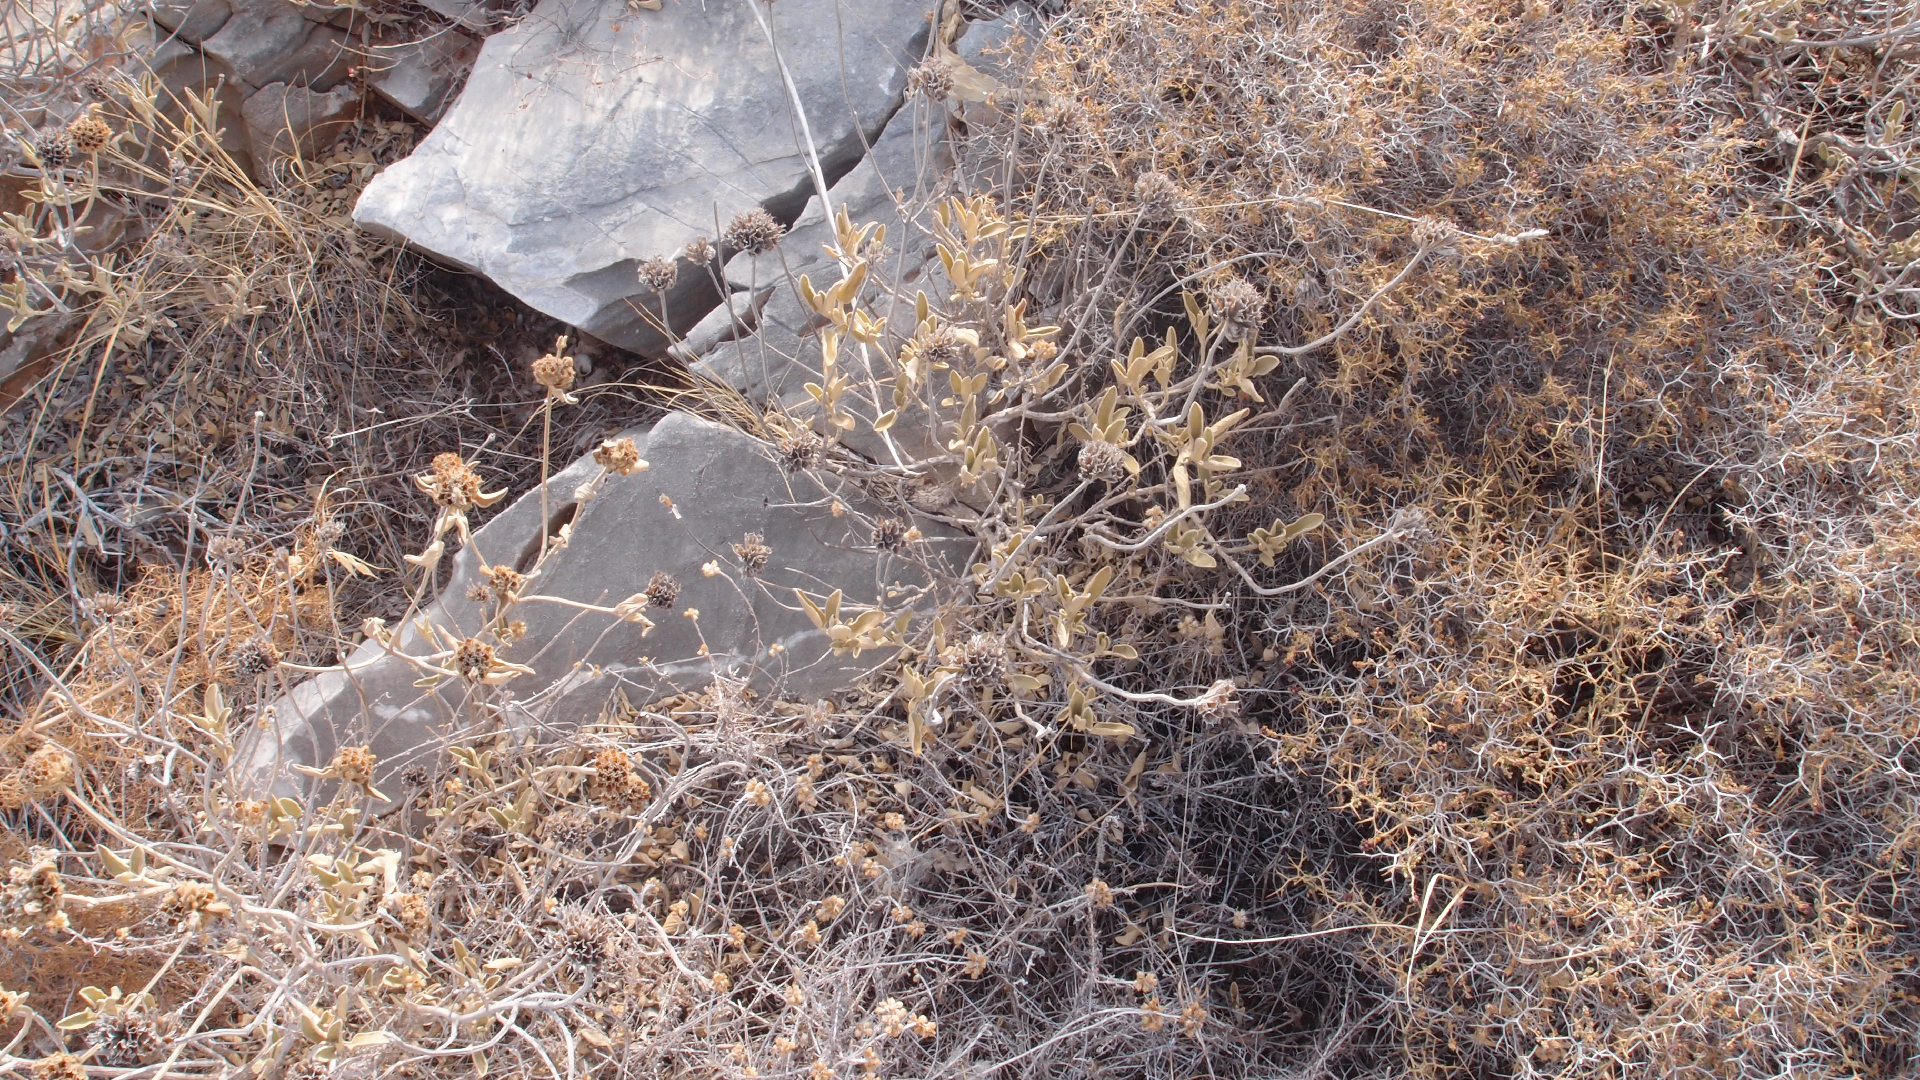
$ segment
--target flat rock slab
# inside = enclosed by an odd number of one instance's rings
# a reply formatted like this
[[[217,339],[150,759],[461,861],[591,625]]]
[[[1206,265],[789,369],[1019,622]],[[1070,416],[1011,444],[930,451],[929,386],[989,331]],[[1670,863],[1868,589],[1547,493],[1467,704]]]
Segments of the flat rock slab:
[[[925,50],[932,0],[787,0],[765,5],[746,0],[669,0],[661,11],[631,10],[625,0],[545,0],[521,23],[488,39],[456,104],[412,156],[384,171],[366,189],[355,208],[355,223],[486,275],[522,301],[597,337],[643,354],[662,354],[668,342],[655,326],[661,306],[635,279],[640,260],[674,254],[697,235],[715,236],[737,212],[762,206],[787,221],[797,216],[813,191],[801,129],[781,72],[784,62],[829,182],[855,164],[898,103],[908,71]],[[683,333],[716,301],[713,285],[683,265],[680,284],[667,298],[667,318]],[[770,44],[758,19],[769,19],[779,52]]]
[[[558,734],[595,720],[621,694],[634,705],[701,687],[719,675],[747,680],[762,692],[802,701],[835,694],[888,659],[885,651],[837,654],[795,601],[795,587],[819,599],[842,588],[847,611],[858,606],[904,607],[926,579],[913,561],[875,551],[854,499],[836,516],[818,480],[782,473],[760,441],[685,413],[672,413],[650,430],[632,433],[652,467],[634,475],[607,477],[595,499],[574,505],[572,492],[599,470],[590,457],[557,474],[549,484],[549,525],[571,519],[569,544],[550,556],[526,592],[610,607],[643,590],[656,570],[674,576],[681,588],[673,610],[650,609],[651,632],[607,614],[529,599],[513,607],[510,617],[525,620],[526,633],[499,656],[534,669],[487,693],[513,729]],[[280,700],[241,765],[257,782],[291,792],[306,784],[288,765],[324,766],[340,744],[370,744],[385,777],[471,738],[486,719],[473,690],[457,679],[423,690],[419,670],[370,641],[354,652],[345,670],[313,677]],[[482,580],[478,553],[494,564],[530,566],[543,534],[538,492],[524,496],[481,528],[456,558],[449,584],[423,617],[461,638],[478,630],[484,615],[467,590]],[[758,581],[744,575],[731,547],[750,531],[762,534],[773,553]],[[920,523],[933,537],[920,549],[934,557],[965,556],[936,527]],[[418,655],[433,652],[417,626],[394,629],[401,650]],[[706,577],[702,565],[717,561],[726,573]]]

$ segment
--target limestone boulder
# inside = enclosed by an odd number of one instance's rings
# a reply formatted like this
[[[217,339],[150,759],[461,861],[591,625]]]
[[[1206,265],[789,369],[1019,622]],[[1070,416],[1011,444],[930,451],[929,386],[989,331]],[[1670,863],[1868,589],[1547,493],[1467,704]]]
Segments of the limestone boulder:
[[[930,226],[931,208],[952,165],[942,114],[909,107],[897,113],[865,158],[830,190],[831,215],[816,196],[775,250],[761,254],[739,253],[724,266],[730,296],[676,346],[673,354],[702,375],[735,388],[756,405],[780,407],[806,418],[816,411],[804,386],[821,381],[820,317],[801,300],[796,283],[804,275],[819,289],[840,279],[840,267],[826,249],[835,243],[834,217],[843,209],[852,223],[885,226],[885,241],[867,254],[875,266],[865,296],[869,310],[892,315],[891,322],[911,333],[913,295],[920,287],[937,293],[940,273]],[[894,451],[870,431],[870,422],[892,404],[885,394],[850,394],[846,407],[861,423],[839,437],[859,452],[886,461]],[[943,453],[915,417],[903,417],[891,437],[902,455],[915,460]],[[865,369],[859,350],[848,347],[838,357],[838,370],[860,383],[885,371]]]
[[[247,98],[242,108],[242,115],[251,137],[255,160],[262,162],[299,152],[309,157],[339,134],[342,127],[358,115],[361,95],[350,85],[341,85],[325,93],[283,83],[272,83]]]
[[[634,10],[623,0],[543,0],[528,18],[488,39],[455,106],[409,158],[385,170],[366,188],[354,212],[357,224],[483,274],[536,309],[622,347],[658,356],[670,340],[658,330],[663,301],[638,285],[637,264],[655,255],[672,255],[698,235],[713,237],[740,211],[763,207],[786,222],[798,217],[815,188],[809,169],[810,145],[829,184],[852,169],[898,105],[908,71],[925,51],[933,0],[869,0],[854,11],[834,0],[783,0],[776,4],[671,0],[659,11]],[[688,330],[720,300],[712,278],[685,265],[663,308],[676,334]]]
[[[462,31],[452,29],[394,47],[372,47],[365,65],[368,87],[416,119],[430,125],[438,122],[455,100],[480,52],[480,42]]]
[[[479,633],[484,614],[468,591],[484,583],[481,563],[532,568],[544,537],[566,527],[566,546],[549,556],[509,617],[525,621],[524,633],[499,656],[533,669],[484,694],[511,728],[554,735],[592,721],[621,698],[638,706],[661,696],[698,689],[718,675],[747,681],[762,692],[807,701],[835,694],[888,658],[883,652],[837,653],[795,600],[796,587],[820,599],[838,587],[847,611],[862,605],[898,610],[915,605],[923,559],[963,560],[967,553],[930,523],[920,525],[933,536],[902,556],[874,550],[862,502],[841,492],[841,512],[809,473],[784,474],[757,439],[684,413],[671,413],[649,430],[632,432],[651,468],[628,476],[609,477],[590,501],[576,503],[573,493],[600,468],[588,457],[551,478],[544,524],[538,492],[526,495],[487,523],[455,558],[449,582],[421,618],[456,639]],[[385,777],[471,738],[487,720],[473,688],[456,678],[423,687],[423,672],[373,640],[351,655],[343,671],[313,677],[280,700],[241,763],[258,784],[293,789],[306,782],[290,765],[324,766],[342,743],[371,745]],[[574,605],[614,606],[646,589],[655,572],[673,577],[680,589],[672,609],[649,608],[653,629]],[[771,552],[757,578],[746,574],[732,546],[758,532]],[[397,650],[421,656],[435,650],[418,624],[392,628]]]
[[[251,94],[275,82],[308,87],[322,93],[343,81],[354,60],[346,33],[334,27],[308,19],[300,7],[282,0],[238,0],[218,30],[198,43],[206,57],[232,74]]]

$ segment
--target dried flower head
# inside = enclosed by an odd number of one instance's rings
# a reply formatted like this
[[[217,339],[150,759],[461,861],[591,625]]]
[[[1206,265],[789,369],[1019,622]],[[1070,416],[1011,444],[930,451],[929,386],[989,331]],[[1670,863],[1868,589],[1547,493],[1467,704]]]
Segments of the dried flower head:
[[[787,472],[797,472],[811,468],[818,463],[824,447],[824,441],[810,429],[800,428],[782,436],[776,445],[781,465]]]
[[[906,542],[908,527],[901,519],[888,517],[876,521],[873,532],[873,544],[878,550],[893,553],[903,550]]]
[[[71,783],[73,775],[73,760],[65,749],[53,744],[34,750],[22,763],[17,774],[21,786],[28,795],[37,797],[66,787]]]
[[[673,286],[677,277],[678,269],[677,264],[672,258],[657,255],[641,262],[636,270],[639,284],[650,291],[657,294],[664,293]]]
[[[1111,906],[1114,902],[1115,896],[1113,890],[1104,880],[1095,879],[1085,887],[1085,894],[1093,907],[1097,910]]]
[[[645,805],[651,794],[650,785],[634,766],[626,752],[618,747],[607,747],[599,751],[593,762],[594,775],[588,786],[588,796],[598,803],[616,809],[634,809]]]
[[[716,255],[716,251],[711,241],[706,236],[702,235],[696,237],[685,246],[684,257],[692,264],[703,267],[710,265]]]
[[[116,84],[114,76],[108,71],[93,71],[86,74],[81,80],[81,86],[84,93],[90,100],[103,103],[112,99],[116,92]]]
[[[884,1031],[889,1037],[898,1037],[904,1032],[909,1013],[905,1006],[896,998],[887,998],[875,1007],[875,1018],[880,1021]]]
[[[595,967],[601,964],[610,953],[614,931],[613,924],[601,916],[582,911],[573,911],[562,917],[557,936],[559,945],[569,959],[584,967]]]
[[[547,389],[549,397],[569,404],[574,400],[568,393],[575,380],[576,372],[575,358],[564,354],[566,343],[565,335],[557,339],[554,350],[533,361],[531,368],[535,381]]]
[[[42,131],[34,140],[33,147],[40,160],[42,168],[46,170],[59,170],[64,168],[70,163],[75,151],[74,138],[66,128]]]
[[[265,674],[277,668],[282,659],[280,652],[268,637],[262,634],[257,634],[233,648],[232,657],[234,669],[242,678],[254,678]]]
[[[74,152],[83,155],[95,155],[106,147],[114,134],[108,124],[96,115],[90,113],[73,121],[66,129]]]
[[[415,892],[396,893],[391,902],[391,911],[400,925],[402,933],[411,940],[423,940],[432,928],[431,910],[426,898]]]
[[[759,208],[744,211],[735,216],[722,233],[722,241],[733,249],[757,255],[769,251],[776,246],[785,231],[769,212]]]
[[[1266,299],[1251,282],[1234,275],[1211,289],[1207,297],[1209,314],[1220,324],[1222,334],[1226,340],[1236,342],[1248,339],[1256,334],[1266,306]]]
[[[949,98],[954,88],[954,73],[949,65],[937,59],[933,59],[919,65],[910,72],[906,86],[907,96],[923,96],[931,102],[943,102]]]
[[[378,758],[367,746],[347,746],[337,749],[329,770],[333,776],[348,783],[363,785],[371,783],[374,777]]]
[[[66,927],[67,919],[62,907],[64,900],[64,884],[54,862],[49,859],[40,862],[30,868],[16,866],[9,869],[7,885],[0,892],[0,923],[16,929],[46,928],[58,930]]]
[[[484,572],[491,597],[502,604],[516,601],[529,580],[526,575],[504,565],[495,565],[487,568]]]
[[[930,329],[923,329],[902,347],[902,365],[911,365],[921,372],[929,372],[942,366],[949,367],[962,362],[970,355],[974,343],[953,326],[941,324]]]
[[[504,496],[505,492],[485,493],[480,476],[456,453],[444,452],[433,457],[430,471],[415,475],[416,484],[432,498],[436,505],[445,510],[458,512],[491,505]]]
[[[1006,642],[1000,637],[985,633],[976,633],[955,650],[951,661],[958,670],[958,677],[963,684],[976,693],[999,688],[1006,684],[1009,671],[1009,657]]]
[[[595,827],[587,814],[569,810],[553,814],[541,822],[540,835],[551,847],[564,852],[583,852],[590,847]]]
[[[1196,1040],[1209,1018],[1209,1014],[1199,1001],[1195,1000],[1187,1005],[1180,1014],[1180,1023],[1183,1035]]]
[[[1129,475],[1127,454],[1120,447],[1102,440],[1095,440],[1082,444],[1078,457],[1078,473],[1081,479],[1089,481],[1098,481],[1110,484],[1123,482]]]
[[[731,544],[732,549],[742,565],[743,572],[750,577],[758,577],[765,569],[773,550],[765,543],[763,535],[757,532],[750,532],[744,535],[743,542]]]
[[[1133,187],[1133,194],[1143,219],[1152,222],[1164,221],[1176,215],[1183,206],[1184,197],[1176,182],[1164,173],[1157,171],[1148,171],[1138,176]]]
[[[90,620],[105,625],[112,625],[131,610],[131,606],[121,597],[108,593],[102,592],[83,600],[82,605],[82,614]]]
[[[184,881],[175,885],[162,905],[162,911],[175,926],[190,932],[198,930],[208,922],[229,915],[232,907],[220,900],[213,885],[199,881]]]
[[[593,454],[595,461],[609,472],[623,476],[647,469],[650,464],[641,458],[637,446],[632,438],[624,437],[603,441]]]
[[[1458,227],[1450,221],[1438,217],[1422,216],[1414,222],[1411,235],[1416,246],[1422,250],[1428,250],[1445,245],[1455,239],[1459,232]]]
[[[657,571],[651,575],[643,593],[651,607],[672,610],[680,594],[680,585],[674,577],[663,571]]]
[[[460,677],[471,683],[478,684],[484,682],[492,672],[497,662],[496,651],[492,646],[475,638],[470,637],[463,640],[456,646],[453,657],[455,670]]]
[[[85,1041],[94,1051],[93,1060],[103,1065],[125,1068],[147,1064],[160,1048],[160,1038],[153,1022],[143,1009],[130,1008],[100,1016],[87,1031]]]

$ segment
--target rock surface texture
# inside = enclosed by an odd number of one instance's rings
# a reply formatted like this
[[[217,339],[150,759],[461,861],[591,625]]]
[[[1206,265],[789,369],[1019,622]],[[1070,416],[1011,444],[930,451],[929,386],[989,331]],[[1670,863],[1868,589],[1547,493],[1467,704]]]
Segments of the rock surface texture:
[[[697,235],[715,236],[737,212],[759,207],[792,221],[815,191],[801,114],[828,183],[853,168],[899,103],[908,71],[926,49],[932,0],[785,0],[768,6],[733,0],[673,1],[659,11],[631,10],[624,0],[543,0],[526,20],[488,39],[458,102],[412,156],[376,177],[355,208],[356,223],[482,273],[525,302],[604,340],[642,353],[661,353],[669,342],[655,327],[662,301],[636,282],[639,261],[677,252]],[[717,302],[713,282],[683,261],[678,282],[666,298],[667,318],[683,333]]]
[[[631,432],[652,467],[632,475],[607,477],[595,498],[576,505],[571,493],[599,470],[589,457],[554,476],[548,489],[549,534],[568,523],[568,545],[550,555],[524,593],[611,607],[646,589],[656,571],[679,584],[673,608],[648,608],[654,629],[557,603],[527,598],[510,611],[526,630],[500,658],[534,669],[487,693],[509,726],[526,731],[566,730],[591,720],[623,694],[632,705],[706,685],[715,674],[749,680],[758,690],[801,701],[832,694],[888,658],[886,652],[836,653],[794,599],[795,587],[819,598],[843,588],[847,611],[861,605],[901,609],[925,580],[913,561],[873,550],[854,501],[837,516],[819,484],[806,474],[783,474],[761,442],[686,413],[671,413],[649,430]],[[325,766],[342,739],[370,743],[386,776],[472,737],[485,716],[468,684],[449,678],[432,690],[416,686],[423,672],[371,641],[349,658],[346,671],[311,678],[278,703],[245,764],[257,778],[299,782],[288,765]],[[484,615],[468,590],[484,581],[479,554],[495,564],[532,566],[543,533],[538,492],[524,496],[485,525],[455,558],[451,580],[424,617],[458,638],[479,632]],[[749,533],[760,533],[771,552],[757,578],[748,576],[733,548]],[[393,627],[396,646],[416,656],[434,651],[417,626]],[[939,557],[943,542],[929,539],[915,549]],[[716,561],[723,572],[708,577],[702,566]]]

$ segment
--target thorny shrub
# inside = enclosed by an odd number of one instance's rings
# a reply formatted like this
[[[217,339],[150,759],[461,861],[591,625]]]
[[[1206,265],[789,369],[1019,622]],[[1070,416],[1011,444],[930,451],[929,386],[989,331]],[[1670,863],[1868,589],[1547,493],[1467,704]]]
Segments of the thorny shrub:
[[[819,317],[810,406],[741,418],[822,501],[858,492],[886,508],[869,522],[877,557],[919,560],[942,575],[933,611],[849,611],[831,591],[789,598],[847,650],[893,649],[895,661],[835,702],[787,703],[730,680],[640,707],[620,699],[560,746],[487,738],[395,778],[351,744],[323,771],[331,799],[258,798],[221,768],[265,694],[339,635],[330,542],[153,580],[92,602],[92,627],[56,670],[10,631],[6,642],[43,675],[7,743],[19,851],[0,902],[23,963],[5,973],[15,1055],[195,1073],[862,1075],[1900,1075],[1914,1054],[1915,621],[1913,258],[1912,30],[1890,6],[1319,3],[1092,1],[1054,20],[1023,82],[980,109],[978,72],[924,77],[1003,184],[941,201],[931,219],[943,272],[912,288],[879,279],[886,237],[841,216],[837,280],[788,282]],[[469,453],[406,461],[439,517],[408,538],[407,611],[497,488]],[[496,574],[487,629],[415,660],[427,678],[466,680],[481,719],[493,686],[517,678],[512,611],[538,584]],[[550,427],[578,407],[563,344],[535,367],[543,471]],[[967,564],[945,568],[916,522],[977,540]],[[674,599],[658,582],[607,611],[641,623]],[[642,466],[613,444],[597,486]]]

